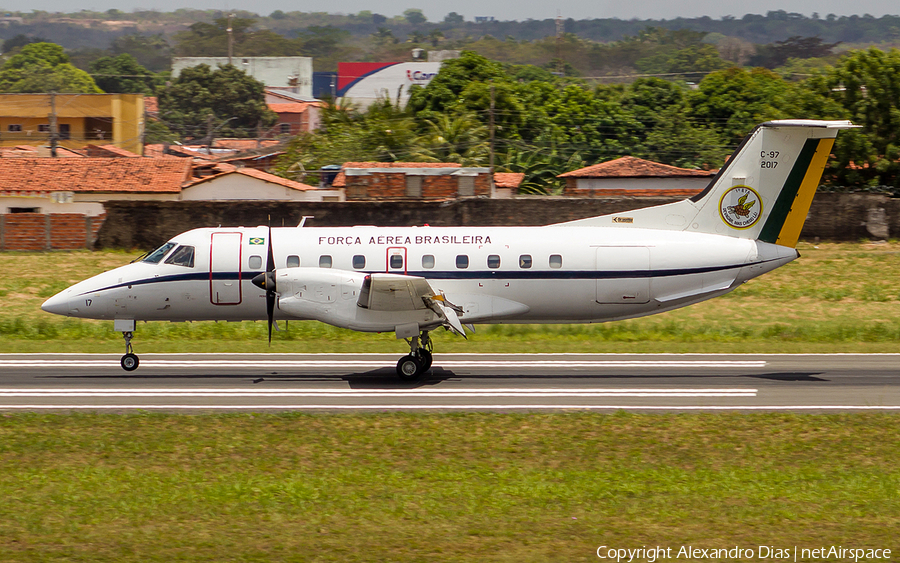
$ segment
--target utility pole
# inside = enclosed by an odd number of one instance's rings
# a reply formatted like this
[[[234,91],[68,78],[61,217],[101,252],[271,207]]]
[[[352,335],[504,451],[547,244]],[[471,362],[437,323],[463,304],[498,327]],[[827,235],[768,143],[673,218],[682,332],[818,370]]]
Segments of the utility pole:
[[[232,21],[234,17],[234,14],[229,14],[228,19],[227,30],[226,28],[228,43],[228,65],[232,65],[233,49],[233,30]]]
[[[51,157],[57,157],[58,132],[57,121],[56,102],[55,97],[56,93],[52,90],[50,93],[50,100],[51,112],[49,116],[50,134],[50,141]]]
[[[564,29],[560,11],[558,10],[556,21],[556,70],[558,75],[562,77],[564,73],[564,68],[562,58],[561,49],[562,37]]]

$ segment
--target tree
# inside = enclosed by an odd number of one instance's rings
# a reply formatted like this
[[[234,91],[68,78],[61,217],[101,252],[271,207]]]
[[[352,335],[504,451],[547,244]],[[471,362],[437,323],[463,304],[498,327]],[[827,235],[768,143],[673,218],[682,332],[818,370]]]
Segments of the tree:
[[[445,24],[453,25],[454,26],[459,25],[464,23],[464,17],[456,12],[450,12],[445,16],[444,20],[443,20]]]
[[[264,85],[233,65],[224,65],[214,70],[204,64],[182,70],[177,79],[168,87],[157,89],[161,121],[184,138],[199,139],[205,137],[210,138],[214,135],[241,137],[255,136],[258,130],[270,127],[277,121],[277,116],[265,104]]]
[[[151,35],[130,34],[117,37],[112,41],[110,49],[114,55],[128,54],[134,57],[138,63],[154,73],[171,69],[172,55],[172,48],[161,34]]]
[[[486,166],[489,157],[488,128],[477,119],[473,113],[460,112],[452,115],[443,114],[431,120],[424,120],[428,131],[416,139],[413,152],[415,160],[429,162],[457,162],[464,166]]]
[[[302,45],[301,50],[304,55],[318,58],[327,56],[349,40],[350,34],[348,31],[342,30],[330,25],[326,26],[311,26],[299,34],[299,39]]]
[[[415,9],[411,8],[404,11],[403,15],[407,22],[413,25],[419,25],[423,24],[427,22],[427,17],[423,13],[421,9]]]
[[[17,48],[19,48],[32,43],[37,43],[48,42],[48,40],[38,37],[32,37],[22,34],[17,35],[4,41],[2,45],[2,53],[8,53]]]
[[[765,121],[789,117],[786,101],[790,96],[791,85],[771,71],[759,68],[749,71],[736,67],[711,73],[699,83],[699,89],[691,94],[690,99],[692,117],[703,123],[709,124],[722,133],[725,143],[737,145],[757,124]]]
[[[900,51],[893,49],[887,52],[874,48],[849,53],[826,75],[809,80],[809,88],[815,88],[820,96],[838,103],[845,111],[844,116],[864,128],[840,135],[835,147],[836,160],[835,164],[837,179],[859,185],[900,187],[900,97]]]
[[[122,54],[115,57],[102,57],[91,63],[89,69],[99,87],[107,93],[140,93],[152,95],[155,87],[160,83],[159,78],[140,65],[131,54]]]
[[[395,44],[398,43],[398,40],[390,29],[383,27],[378,27],[376,31],[372,36],[376,44],[381,45]]]
[[[251,30],[255,20],[251,18],[233,17],[231,23],[234,56],[289,56],[297,54],[299,50],[299,44],[290,40],[283,36],[270,30]],[[228,36],[229,18],[217,18],[213,23],[198,22],[190,26],[188,30],[175,34],[176,41],[175,52],[178,56],[225,56],[228,52]]]
[[[803,59],[826,57],[831,54],[833,48],[839,45],[840,41],[833,43],[825,43],[820,37],[810,37],[792,36],[786,40],[758,46],[756,55],[750,59],[750,64],[772,69],[784,65],[790,58]]]
[[[19,93],[36,92],[81,93],[100,93],[101,91],[89,74],[72,66],[62,47],[52,43],[31,43],[23,47],[19,53],[11,57],[0,69],[0,92],[14,92]]]

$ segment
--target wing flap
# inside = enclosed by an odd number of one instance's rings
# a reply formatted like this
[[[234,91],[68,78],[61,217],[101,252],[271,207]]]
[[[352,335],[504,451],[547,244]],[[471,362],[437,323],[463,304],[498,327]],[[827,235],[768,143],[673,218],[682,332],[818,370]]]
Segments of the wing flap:
[[[434,296],[434,292],[426,280],[421,277],[382,273],[377,273],[367,276],[358,302],[360,306],[375,311],[402,311],[419,310],[429,308],[425,300]]]

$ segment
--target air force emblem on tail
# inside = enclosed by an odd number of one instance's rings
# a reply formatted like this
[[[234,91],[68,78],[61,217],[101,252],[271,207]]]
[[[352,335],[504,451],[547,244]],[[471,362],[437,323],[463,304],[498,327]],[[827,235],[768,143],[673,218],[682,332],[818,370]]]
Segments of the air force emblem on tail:
[[[724,193],[720,201],[719,208],[721,217],[726,224],[735,229],[746,229],[757,223],[762,213],[762,200],[759,194],[749,186],[739,185],[731,188]]]

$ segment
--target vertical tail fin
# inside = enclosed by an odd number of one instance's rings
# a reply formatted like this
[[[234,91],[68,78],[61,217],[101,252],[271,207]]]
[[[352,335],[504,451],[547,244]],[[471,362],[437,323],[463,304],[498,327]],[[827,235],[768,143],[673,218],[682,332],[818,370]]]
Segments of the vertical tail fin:
[[[847,121],[782,120],[764,123],[756,128],[746,139],[707,189],[690,200],[700,207],[693,223],[698,231],[728,234],[741,238],[752,238],[784,246],[795,247],[838,131],[854,126]]]
[[[571,222],[566,225],[603,225],[672,230],[681,230],[754,239],[790,247],[796,245],[838,131],[854,127],[849,121],[781,120],[760,124],[744,140],[723,168],[704,191],[688,200],[626,213]],[[628,215],[628,221],[620,221],[621,215]]]

